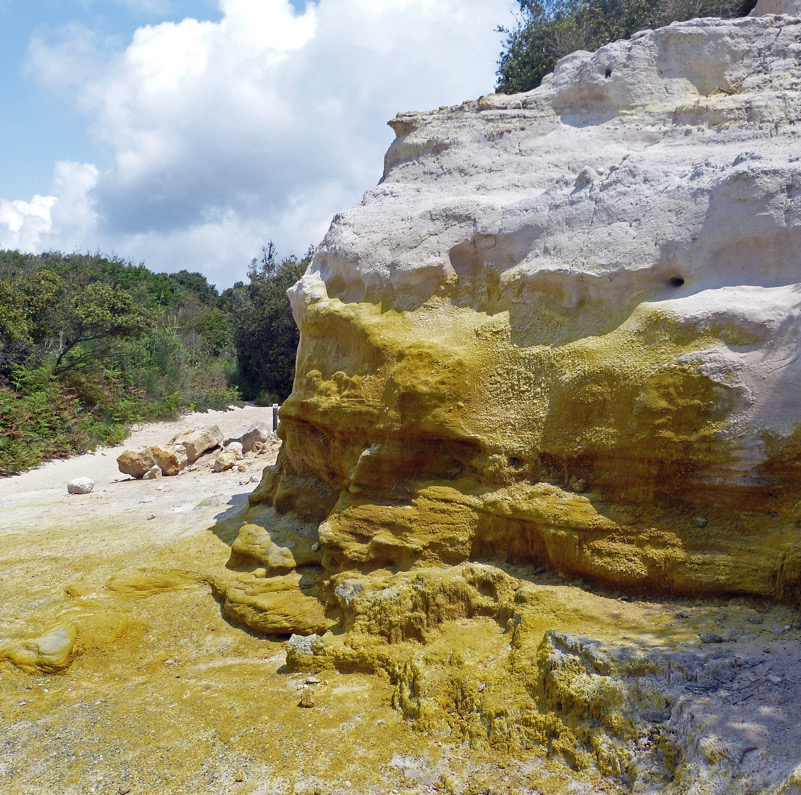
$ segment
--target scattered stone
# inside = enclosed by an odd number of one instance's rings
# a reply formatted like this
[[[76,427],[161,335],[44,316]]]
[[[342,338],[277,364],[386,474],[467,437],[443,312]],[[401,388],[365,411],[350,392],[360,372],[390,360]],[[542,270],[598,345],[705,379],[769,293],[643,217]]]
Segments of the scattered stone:
[[[233,468],[240,457],[235,451],[225,450],[218,454],[212,466],[214,472],[222,472]]]
[[[125,450],[117,459],[118,468],[122,473],[130,475],[138,479],[143,478],[154,466],[158,466],[164,475],[170,476],[178,474],[187,464],[187,456],[185,448],[181,445],[170,445],[160,446],[156,445],[137,451]]]
[[[689,618],[689,612],[685,610],[680,610],[675,614],[676,618],[681,619],[685,619]]]
[[[763,617],[757,614],[753,614],[748,616],[747,615],[747,619],[750,623],[757,624],[763,624]]]
[[[721,643],[725,642],[723,637],[715,633],[706,632],[699,635],[701,642],[708,644]]]
[[[142,476],[142,480],[156,479],[162,477],[163,473],[160,467],[156,464]]]
[[[307,676],[304,681],[306,685],[311,685],[318,684],[321,682],[320,681],[317,677],[313,676]]]
[[[94,481],[87,477],[80,477],[69,481],[67,485],[68,494],[86,494],[91,493],[95,486]]]
[[[767,674],[767,678],[772,684],[777,685],[781,684],[782,680],[780,676],[772,674]]]
[[[693,522],[697,527],[702,528],[708,526],[708,520],[703,517],[698,516],[693,518]]]
[[[225,446],[228,447],[233,443],[237,443],[241,444],[243,454],[252,451],[257,443],[261,445],[275,437],[271,429],[265,422],[256,422],[251,425],[246,432],[237,437],[233,437],[225,441]]]
[[[243,473],[247,471],[247,467],[244,465],[241,464],[237,466],[237,470],[240,472],[244,472]]]
[[[237,771],[234,778],[236,783],[240,783],[245,781],[245,775],[243,771]]]
[[[131,787],[121,785],[118,789],[118,791],[119,795],[128,795],[131,791]]]
[[[157,463],[150,449],[150,447],[140,451],[127,450],[117,457],[118,468],[121,473],[130,475],[135,478],[141,478]]]
[[[173,437],[170,441],[170,445],[181,445],[186,451],[187,459],[189,463],[193,463],[204,453],[209,450],[222,444],[224,436],[218,425],[214,424],[205,428],[186,431]]]
[[[167,476],[173,476],[177,474],[186,467],[188,461],[186,451],[183,445],[167,445],[163,446],[154,446],[148,449],[151,451],[155,461],[161,469],[163,474]]]
[[[311,687],[304,689],[301,693],[299,705],[304,708],[313,708],[315,704],[313,689]]]

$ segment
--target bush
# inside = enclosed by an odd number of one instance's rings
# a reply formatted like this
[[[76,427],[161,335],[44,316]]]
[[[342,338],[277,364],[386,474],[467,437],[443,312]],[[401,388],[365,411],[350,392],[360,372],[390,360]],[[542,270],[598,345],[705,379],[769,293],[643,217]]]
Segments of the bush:
[[[143,266],[92,255],[64,255],[54,252],[34,256],[0,251],[0,473],[7,474],[35,465],[46,458],[59,457],[123,439],[131,422],[169,417],[186,410],[223,409],[240,398],[233,379],[237,371],[233,341],[233,323],[215,288],[200,273],[154,274]]]

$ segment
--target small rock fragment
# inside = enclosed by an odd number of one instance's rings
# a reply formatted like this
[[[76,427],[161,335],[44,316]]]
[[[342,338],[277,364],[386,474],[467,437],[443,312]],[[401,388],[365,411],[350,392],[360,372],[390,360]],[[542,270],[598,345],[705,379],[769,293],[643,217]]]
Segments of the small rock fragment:
[[[86,494],[91,493],[95,486],[94,481],[87,477],[80,477],[69,481],[67,485],[68,494]]]
[[[783,679],[779,676],[774,674],[769,674],[768,673],[767,678],[772,684],[777,685],[781,684],[782,680]]]
[[[702,643],[710,644],[715,643],[720,643],[724,642],[724,638],[716,633],[710,633],[701,633],[699,636]]]
[[[245,775],[243,771],[237,771],[234,778],[235,778],[235,782],[240,783],[245,781]]]
[[[578,493],[583,493],[587,491],[589,485],[586,479],[579,478],[575,477],[570,478],[569,484],[572,491]]]
[[[304,689],[301,693],[299,705],[304,708],[312,708],[315,706],[315,702],[313,689],[310,687]]]
[[[161,468],[157,465],[155,465],[145,473],[142,477],[142,479],[154,479],[162,477],[163,474]]]
[[[763,624],[763,617],[757,614],[752,615],[747,616],[747,620],[751,623],[756,624]]]
[[[698,516],[693,518],[693,522],[697,527],[701,528],[706,527],[708,523],[707,519],[703,517]]]

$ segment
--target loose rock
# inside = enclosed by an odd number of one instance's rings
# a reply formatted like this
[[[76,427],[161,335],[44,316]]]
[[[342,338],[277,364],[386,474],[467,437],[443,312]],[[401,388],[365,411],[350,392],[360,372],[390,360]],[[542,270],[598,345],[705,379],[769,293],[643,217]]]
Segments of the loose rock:
[[[68,494],[87,494],[92,492],[95,486],[94,481],[87,477],[81,477],[69,481],[67,485]]]

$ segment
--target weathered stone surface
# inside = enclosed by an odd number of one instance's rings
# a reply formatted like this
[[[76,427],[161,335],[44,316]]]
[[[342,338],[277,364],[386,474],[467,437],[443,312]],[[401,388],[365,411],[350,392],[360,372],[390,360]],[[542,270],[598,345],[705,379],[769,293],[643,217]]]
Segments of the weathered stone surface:
[[[781,14],[786,15],[801,16],[801,0],[759,0],[751,13],[751,16],[763,16],[769,14]]]
[[[147,480],[152,479],[156,479],[162,477],[163,473],[161,469],[158,465],[155,465],[145,473],[142,478]]]
[[[252,424],[247,431],[239,436],[230,438],[225,441],[225,446],[228,447],[231,443],[236,442],[242,444],[242,453],[248,453],[253,450],[255,444],[262,444],[276,438],[271,429],[265,422],[258,422]]]
[[[337,622],[326,617],[324,607],[318,598],[318,588],[314,585],[310,590],[304,583],[302,577],[294,573],[283,576],[264,577],[259,571],[252,573],[244,573],[236,577],[213,578],[212,585],[223,598],[223,612],[230,620],[269,635],[308,635],[324,633]]]
[[[76,652],[77,628],[70,623],[63,623],[55,626],[39,637],[14,643],[12,642],[0,645],[0,661],[6,660],[27,673],[54,673],[62,671],[69,666]]]
[[[226,447],[217,455],[213,465],[214,472],[220,472],[230,470],[243,457],[242,452],[242,448],[240,443],[234,442]]]
[[[180,445],[185,447],[188,463],[192,463],[196,460],[204,453],[223,443],[224,436],[218,425],[215,424],[208,427],[186,431],[173,437],[170,441],[170,445]]]
[[[327,570],[495,559],[531,563],[636,588],[699,593],[738,591],[796,600],[801,593],[801,557],[797,506],[801,501],[801,360],[798,356],[801,255],[801,19],[768,15],[727,21],[708,19],[677,24],[563,59],[541,88],[519,96],[492,95],[441,111],[401,114],[391,122],[397,136],[386,157],[384,178],[356,208],[338,215],[291,299],[301,334],[295,390],[281,408],[283,445],[277,470],[257,498],[318,527]]]
[[[152,455],[155,462],[162,471],[163,475],[168,476],[172,476],[176,475],[186,467],[188,460],[186,450],[183,445],[177,445],[169,444],[161,446],[153,446],[147,449]]]
[[[121,473],[130,475],[135,478],[141,478],[157,464],[156,460],[153,454],[152,448],[146,448],[140,451],[128,450],[124,451],[117,459],[118,468]]]
[[[93,480],[87,477],[81,477],[70,480],[67,485],[68,494],[87,494],[92,492],[95,486],[95,484]]]
[[[784,631],[752,623],[756,600],[685,601],[683,610],[633,598],[632,591],[702,594],[746,593],[794,603],[801,597],[801,359],[801,19],[771,15],[779,6],[761,2],[758,16],[724,22],[708,18],[675,25],[564,59],[539,90],[511,97],[491,95],[458,107],[398,115],[382,181],[356,208],[337,216],[305,275],[289,294],[301,335],[294,392],[281,408],[283,444],[276,467],[265,470],[227,564],[239,574],[224,585],[226,615],[262,631],[296,633],[286,646],[289,670],[383,672],[394,684],[393,704],[419,729],[476,747],[544,750],[578,770],[596,768],[637,792],[693,794],[793,791],[801,715],[799,686],[765,641]],[[788,739],[774,745],[777,718]],[[773,604],[776,617],[796,609]]]

